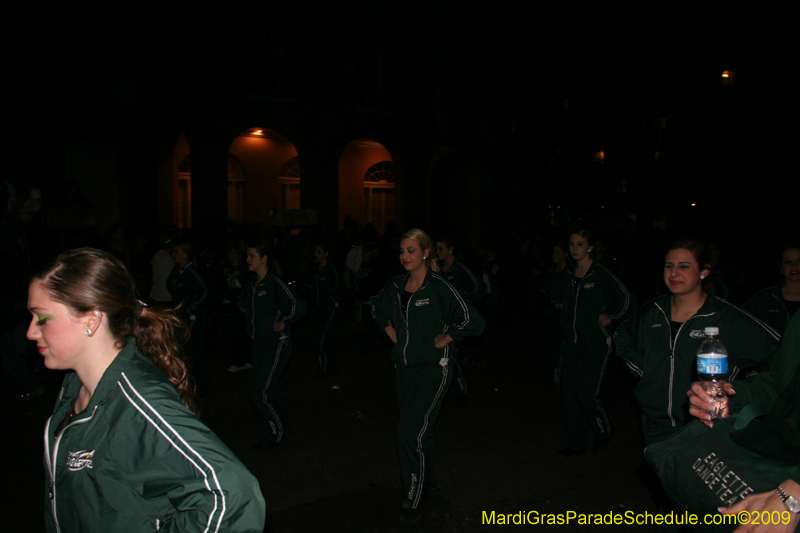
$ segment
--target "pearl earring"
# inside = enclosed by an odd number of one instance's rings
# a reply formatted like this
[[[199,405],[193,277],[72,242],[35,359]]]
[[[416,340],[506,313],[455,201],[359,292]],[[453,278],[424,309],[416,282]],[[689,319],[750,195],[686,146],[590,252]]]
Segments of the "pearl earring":
[[[87,337],[91,337],[92,333],[92,330],[90,328],[86,328],[84,332],[84,333]]]
[[[700,278],[703,279],[705,279],[705,275],[703,274],[701,274]]]

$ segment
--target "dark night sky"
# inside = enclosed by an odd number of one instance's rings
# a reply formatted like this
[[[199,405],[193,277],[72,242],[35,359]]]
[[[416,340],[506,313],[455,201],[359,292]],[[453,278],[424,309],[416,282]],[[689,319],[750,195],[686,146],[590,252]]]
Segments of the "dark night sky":
[[[791,141],[782,130],[789,102],[788,35],[777,23],[786,15],[755,8],[739,12],[726,3],[714,2],[680,8],[669,5],[593,6],[589,8],[561,3],[550,7],[463,2],[412,9],[404,2],[370,3],[363,8],[330,4],[310,10],[298,5],[271,6],[262,2],[243,3],[225,10],[184,2],[149,7],[144,4],[54,7],[51,12],[30,13],[10,36],[16,50],[8,63],[16,81],[10,106],[12,123],[19,127],[20,175],[52,174],[59,165],[60,148],[45,149],[29,140],[43,137],[60,144],[76,137],[103,137],[120,124],[149,127],[163,116],[184,117],[202,106],[226,105],[220,100],[242,97],[260,81],[252,72],[279,66],[285,95],[335,103],[347,100],[366,78],[360,59],[377,50],[384,59],[383,106],[400,117],[426,106],[445,117],[462,138],[473,138],[501,162],[503,173],[520,176],[544,167],[556,152],[564,158],[610,145],[609,166],[618,153],[616,170],[635,177],[631,194],[638,201],[681,202],[693,195],[718,198],[735,221],[753,210],[742,202],[776,202],[778,214],[795,206],[782,191],[795,178],[788,165]],[[642,153],[650,154],[656,142],[640,125],[666,116],[668,125],[661,140],[663,165],[642,179]],[[559,190],[545,189],[547,194],[580,194],[580,178]],[[720,72],[735,68],[736,85],[723,91]],[[429,125],[421,125],[419,135],[432,135],[439,124],[433,117]],[[569,99],[569,118],[563,118],[564,99]]]

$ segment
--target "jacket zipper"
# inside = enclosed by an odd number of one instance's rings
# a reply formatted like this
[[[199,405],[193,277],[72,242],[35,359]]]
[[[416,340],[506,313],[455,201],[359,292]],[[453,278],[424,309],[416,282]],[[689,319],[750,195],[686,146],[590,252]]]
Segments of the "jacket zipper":
[[[410,311],[411,303],[414,297],[415,293],[412,293],[408,300],[406,309],[406,313],[402,313],[402,290],[399,295],[398,304],[400,308],[401,316],[402,316],[406,326],[406,335],[405,344],[403,348],[403,354],[404,364],[408,366],[407,360],[407,356],[406,352],[410,336],[410,331],[409,327],[408,314]],[[404,291],[405,284],[404,282],[403,287]]]
[[[253,291],[251,299],[251,303],[252,315],[251,319],[252,335],[252,339],[255,340],[255,336],[256,332],[255,327],[255,320],[256,312],[255,303],[255,299],[257,291],[257,287],[260,283],[256,280],[253,287]]]
[[[675,350],[681,331],[688,321],[684,322],[679,328],[674,340],[671,339],[671,324],[669,320],[667,320],[668,331],[670,331],[671,352],[670,361],[670,377],[668,393],[668,414],[672,427],[676,427],[676,422],[673,416],[673,387],[674,381],[675,359]]]
[[[60,438],[65,432],[69,428],[76,425],[92,421],[96,411],[99,406],[95,406],[91,414],[86,418],[74,421],[63,428],[60,433],[54,436],[54,444],[52,456],[52,461],[49,452],[49,441],[48,436],[50,423],[52,420],[52,416],[49,418],[45,428],[45,441],[47,466],[50,477],[50,491],[49,495],[51,502],[51,510],[56,527],[56,531],[60,533],[60,526],[58,522],[56,511],[56,488],[55,484],[56,472],[56,465],[55,463],[60,442]]]
[[[670,359],[670,376],[668,394],[668,407],[667,411],[672,427],[676,427],[676,422],[673,416],[673,389],[674,379],[675,357],[675,349],[677,345],[680,334],[684,326],[690,321],[699,316],[712,316],[714,313],[707,315],[694,315],[685,321],[678,330],[675,337],[674,342],[671,337],[671,320],[666,316],[666,312],[657,305],[664,316],[667,324],[668,331],[670,331],[670,350],[671,354]]]
[[[578,340],[576,324],[577,320],[577,309],[578,299],[581,288],[583,281],[581,281],[576,292],[575,297],[575,301],[573,315],[573,321],[574,341],[577,345]],[[587,274],[583,279],[585,281],[589,276],[593,274],[593,271]]]
[[[413,293],[411,295],[407,304],[407,309],[404,315],[402,311],[402,291],[404,291],[409,276],[404,277],[404,283],[398,293],[398,304],[401,316],[403,317],[406,327],[406,338],[403,353],[404,364],[408,367],[406,352],[410,337],[410,331],[408,315],[410,313],[411,303],[415,295],[421,290],[427,286],[427,280],[423,281],[423,284]]]

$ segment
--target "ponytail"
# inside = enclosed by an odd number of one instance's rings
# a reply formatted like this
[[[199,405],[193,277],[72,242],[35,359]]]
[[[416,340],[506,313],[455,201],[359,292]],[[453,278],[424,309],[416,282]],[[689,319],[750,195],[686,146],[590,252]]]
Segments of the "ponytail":
[[[184,357],[182,346],[188,339],[190,333],[184,322],[174,314],[174,310],[168,311],[157,309],[144,308],[136,321],[133,332],[138,351],[149,359],[169,380],[176,388],[185,406],[194,412],[198,412],[193,380]]]

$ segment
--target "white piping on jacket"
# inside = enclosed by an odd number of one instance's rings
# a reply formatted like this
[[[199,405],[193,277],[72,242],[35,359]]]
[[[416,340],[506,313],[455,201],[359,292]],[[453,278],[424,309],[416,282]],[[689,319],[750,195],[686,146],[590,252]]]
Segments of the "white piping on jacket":
[[[147,412],[133,400],[121,382],[117,382],[119,388],[134,408],[138,410],[149,423],[182,455],[200,472],[204,479],[204,483],[209,492],[213,494],[214,506],[209,515],[204,532],[208,532],[210,527],[214,527],[214,532],[219,532],[223,517],[226,511],[226,505],[225,496],[215,470],[197,451],[193,449],[173,427],[158,413],[156,409],[145,400],[128,379],[123,371],[121,376],[136,396],[147,408],[169,431],[179,441],[211,472],[216,490],[209,485],[208,473],[200,467],[194,459],[188,455],[186,451],[178,446],[174,440],[153,420]],[[221,510],[215,526],[213,524],[215,514],[218,510],[218,494],[221,501]]]

